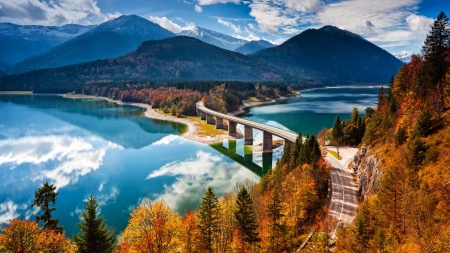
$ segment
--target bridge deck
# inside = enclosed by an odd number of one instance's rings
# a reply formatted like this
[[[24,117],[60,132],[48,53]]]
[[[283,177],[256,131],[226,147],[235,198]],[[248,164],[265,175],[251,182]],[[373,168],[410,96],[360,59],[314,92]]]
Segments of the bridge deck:
[[[210,115],[218,117],[233,122],[254,128],[271,134],[290,141],[291,142],[295,142],[296,138],[297,138],[298,134],[291,131],[285,130],[275,127],[266,125],[258,122],[252,121],[229,115],[220,113],[205,107],[202,102],[196,103],[197,109]]]

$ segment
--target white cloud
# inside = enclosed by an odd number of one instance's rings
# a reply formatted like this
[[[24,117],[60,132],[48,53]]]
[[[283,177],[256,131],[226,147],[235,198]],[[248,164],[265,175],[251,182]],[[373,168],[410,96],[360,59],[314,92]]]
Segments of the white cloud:
[[[318,0],[285,0],[286,6],[287,8],[291,8],[297,11],[304,12],[315,12],[319,10],[322,7],[323,3],[322,1]]]
[[[112,187],[109,193],[101,194],[97,195],[96,198],[97,202],[100,207],[107,205],[111,200],[114,204],[116,201],[116,199],[119,194],[119,190],[115,187]]]
[[[197,13],[201,13],[203,11],[202,7],[198,6],[200,5],[196,5],[195,4],[194,9]]]
[[[176,182],[169,186],[167,184],[163,193],[154,197],[159,200],[163,200],[173,209],[177,211],[186,211],[181,209],[186,206],[197,206],[199,200],[208,186],[213,188],[217,195],[221,195],[227,191],[231,190],[237,182],[242,182],[248,179],[256,181],[260,178],[248,170],[233,162],[227,162],[222,157],[198,150],[196,157],[182,161],[173,162],[165,165],[158,170],[151,173],[146,179],[151,179],[162,176],[168,175],[177,177]]]
[[[427,17],[414,14],[410,14],[406,19],[406,21],[411,31],[415,33],[413,34],[418,37],[416,38],[424,41],[426,37],[430,31],[434,21],[432,18],[427,18]]]
[[[97,5],[97,1],[93,0],[55,0],[51,1],[29,0],[0,0],[0,22],[11,22],[19,24],[48,25],[60,25],[72,23],[90,23],[89,19],[102,22],[120,15],[118,12],[112,14],[108,13],[104,14]]]
[[[201,5],[211,5],[221,3],[221,4],[230,3],[238,4],[243,0],[198,0],[198,4]]]
[[[178,33],[182,31],[183,30],[190,30],[195,28],[195,24],[182,21],[182,19],[181,18],[177,18],[177,20],[184,22],[184,27],[170,20],[166,17],[161,17],[151,16],[150,15],[149,20],[174,33]]]
[[[230,28],[234,30],[234,32],[239,33],[241,33],[241,29],[239,25],[235,25],[232,23],[228,21],[226,21],[220,18],[218,18],[218,23]]]
[[[5,164],[11,164],[13,168],[19,165],[28,163],[36,165],[41,165],[50,162],[57,162],[56,168],[42,171],[32,180],[40,180],[49,179],[58,188],[66,186],[71,183],[77,182],[78,178],[89,173],[94,170],[98,169],[103,162],[103,158],[107,150],[111,148],[122,148],[110,142],[106,142],[98,137],[82,138],[74,137],[63,135],[48,135],[46,136],[30,136],[17,139],[12,139],[0,140],[0,165]]]
[[[151,144],[154,145],[167,145],[174,141],[175,140],[180,139],[180,137],[176,135],[170,135],[166,136],[159,140]]]
[[[21,215],[19,211],[24,210],[26,210],[28,206],[27,204],[23,204],[19,205],[14,203],[13,201],[8,199],[4,202],[0,204],[0,225],[5,224],[9,224],[9,221],[13,219],[17,218]]]

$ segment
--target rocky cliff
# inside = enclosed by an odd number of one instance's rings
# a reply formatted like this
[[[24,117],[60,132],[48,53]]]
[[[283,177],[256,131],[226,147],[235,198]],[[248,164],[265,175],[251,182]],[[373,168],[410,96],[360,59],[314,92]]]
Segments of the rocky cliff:
[[[357,181],[359,197],[363,200],[367,197],[377,192],[379,186],[382,173],[383,172],[379,170],[380,164],[375,156],[371,154],[370,150],[366,145],[360,148],[357,154],[356,154],[352,163],[352,168],[357,175]]]

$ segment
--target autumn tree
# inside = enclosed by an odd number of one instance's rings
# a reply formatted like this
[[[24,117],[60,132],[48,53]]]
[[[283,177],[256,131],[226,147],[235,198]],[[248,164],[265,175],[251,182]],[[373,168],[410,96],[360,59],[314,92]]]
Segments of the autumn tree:
[[[341,122],[340,117],[341,116],[337,115],[335,120],[333,128],[332,133],[333,138],[336,140],[337,144],[337,151],[339,155],[339,149],[340,141],[343,136],[343,131]]]
[[[51,253],[64,252],[75,252],[75,247],[71,244],[69,239],[65,237],[63,233],[57,232],[54,230],[42,229],[39,227],[37,222],[31,221],[19,220],[15,219],[10,221],[9,227],[3,227],[0,236],[0,251],[9,253],[24,252],[47,252]]]
[[[201,235],[200,241],[201,247],[203,252],[207,252],[209,253],[214,252],[214,235],[217,233],[218,227],[220,207],[219,208],[218,200],[212,188],[208,187],[202,200],[199,209],[198,213],[199,221],[198,225]]]
[[[183,243],[183,252],[189,253],[193,253],[197,251],[196,247],[198,244],[197,242],[200,236],[196,219],[196,217],[195,213],[191,210],[189,210],[183,218],[182,220],[181,231],[181,239]]]
[[[105,253],[112,252],[114,248],[115,242],[115,238],[114,233],[107,228],[103,216],[98,216],[98,204],[96,200],[92,194],[88,197],[87,204],[86,204],[82,213],[82,221],[77,224],[81,231],[81,232],[74,236],[73,240],[76,244],[80,253]]]
[[[239,234],[243,241],[253,246],[261,240],[258,235],[257,228],[258,230],[258,225],[255,212],[253,208],[253,202],[246,188],[242,187],[237,196],[236,203],[236,208],[235,215],[237,223]]]
[[[42,187],[38,188],[35,193],[35,199],[31,207],[36,206],[40,208],[43,213],[42,215],[36,215],[36,222],[43,221],[43,225],[44,229],[51,229],[55,230],[59,232],[63,232],[63,228],[58,224],[60,219],[56,218],[52,218],[51,213],[57,209],[49,205],[54,206],[56,202],[57,197],[59,193],[56,192],[56,188],[53,184],[49,185],[48,182],[45,182]]]
[[[182,223],[178,214],[173,212],[164,201],[153,202],[147,199],[131,213],[131,217],[127,226],[123,234],[123,241],[128,244],[132,252],[167,253],[174,252],[178,252],[182,246],[181,241],[182,231],[187,225],[189,229],[196,224],[193,220],[193,214],[186,219],[188,219],[182,228]],[[192,236],[194,232],[192,229],[188,244],[193,242],[194,237]]]

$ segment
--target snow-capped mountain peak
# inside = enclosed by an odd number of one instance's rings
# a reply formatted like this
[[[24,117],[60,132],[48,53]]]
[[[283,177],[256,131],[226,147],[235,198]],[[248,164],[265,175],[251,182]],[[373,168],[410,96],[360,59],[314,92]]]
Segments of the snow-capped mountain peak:
[[[231,36],[214,31],[199,27],[194,27],[193,29],[181,31],[178,35],[185,36],[193,37],[203,41],[204,42],[214,45],[221,48],[229,50],[233,50],[247,43],[248,41],[240,39],[235,38]]]

